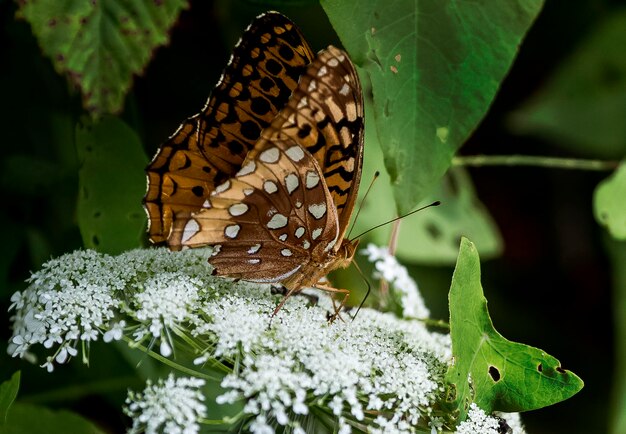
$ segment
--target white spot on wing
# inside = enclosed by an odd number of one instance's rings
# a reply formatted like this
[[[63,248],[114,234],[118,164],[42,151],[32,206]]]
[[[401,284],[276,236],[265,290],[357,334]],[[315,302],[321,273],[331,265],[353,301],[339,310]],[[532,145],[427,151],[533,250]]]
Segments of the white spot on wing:
[[[327,69],[326,66],[322,66],[319,70],[317,74],[318,77],[322,77],[323,76],[327,73]]]
[[[238,216],[242,215],[247,212],[249,208],[247,204],[241,203],[237,203],[232,205],[229,207],[229,213],[233,216]]]
[[[242,167],[237,173],[236,176],[238,177],[247,175],[254,172],[256,168],[256,165],[254,161],[250,161]]]
[[[230,188],[230,180],[228,180],[226,181],[215,188],[215,189],[211,194],[211,195],[215,195],[226,191]]]
[[[250,254],[254,254],[257,253],[260,249],[261,248],[261,244],[259,243],[254,245],[247,251],[249,255]]]
[[[297,162],[303,159],[304,157],[304,153],[303,149],[299,146],[295,145],[286,150],[285,152],[289,158],[295,162]]]
[[[211,208],[211,204],[209,200],[207,199],[206,199],[202,206],[204,208]]]
[[[333,240],[325,247],[324,251],[327,252],[331,250],[335,245],[337,240]]]
[[[311,92],[317,88],[316,81],[312,79],[308,87],[308,92]]]
[[[233,239],[236,238],[241,228],[239,225],[235,224],[236,225],[230,225],[225,228],[225,233],[226,237]]]
[[[318,228],[312,231],[312,239],[315,240],[320,236],[322,232],[322,228]]]
[[[311,189],[315,187],[319,182],[320,178],[316,171],[308,171],[306,175],[306,185],[307,189]]]
[[[321,203],[319,204],[313,204],[308,206],[308,210],[311,215],[316,219],[318,220],[322,218],[326,213],[327,208],[325,203]]]
[[[244,187],[243,192],[245,196],[250,196],[254,191],[254,189],[252,188],[245,188]]]
[[[340,94],[344,96],[347,96],[350,90],[350,88],[347,83],[344,83],[344,84],[340,90],[339,91]]]
[[[297,228],[294,233],[295,237],[299,239],[300,238],[304,235],[305,231],[305,228],[301,226]]]
[[[296,108],[300,109],[301,108],[306,107],[308,104],[308,100],[306,96],[303,96],[298,103]]]
[[[250,259],[249,258],[248,263],[252,264],[256,264],[260,263],[261,260],[257,258],[252,258],[254,259]]]
[[[270,194],[275,193],[278,189],[276,183],[270,180],[268,180],[264,182],[263,187],[266,192]]]
[[[303,245],[302,245],[304,249],[309,249],[310,246],[310,242],[308,240],[304,240]]]
[[[282,234],[278,237],[280,241],[284,241],[283,242],[287,239],[288,235],[289,234],[285,233],[283,234]]]
[[[328,65],[332,67],[336,67],[339,63],[338,59],[336,58],[331,58],[327,63]]]
[[[273,147],[264,151],[259,155],[259,159],[263,162],[268,163],[275,163],[279,160],[280,156],[280,152],[278,148],[274,147]]]
[[[299,180],[296,174],[294,173],[289,173],[285,178],[285,185],[287,189],[289,194],[290,194],[299,187]]]
[[[278,213],[273,215],[269,222],[267,223],[267,227],[270,229],[278,229],[286,226],[287,224],[288,218],[283,215]]]
[[[288,249],[282,249],[281,251],[281,255],[287,257],[292,256],[292,251]]]
[[[184,228],[181,242],[184,243],[190,239],[193,236],[200,231],[200,227],[197,221],[193,219],[189,219],[186,224]]]

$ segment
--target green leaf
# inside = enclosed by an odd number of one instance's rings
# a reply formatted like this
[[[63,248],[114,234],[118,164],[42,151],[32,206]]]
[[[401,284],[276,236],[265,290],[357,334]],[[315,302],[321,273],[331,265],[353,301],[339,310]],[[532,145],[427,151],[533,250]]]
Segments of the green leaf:
[[[542,7],[542,0],[514,0],[461,2],[448,0],[394,1],[379,0],[348,2],[341,0],[321,0],[322,5],[341,40],[355,62],[364,69],[373,93],[375,125],[383,150],[386,169],[390,175],[399,212],[403,213],[411,209],[428,194],[449,167],[452,157],[484,116],[517,53],[520,42]],[[371,132],[373,127],[370,123],[367,127]]]
[[[14,401],[17,396],[19,388],[20,382],[20,372],[18,371],[12,375],[11,379],[4,382],[0,385],[0,426],[6,423],[7,418],[9,410]]]
[[[565,60],[539,91],[516,112],[510,118],[511,127],[518,132],[530,134],[549,139],[588,155],[599,156],[606,158],[621,158],[626,152],[626,62],[624,51],[626,44],[626,8],[611,13],[587,36],[569,58]]]
[[[470,402],[474,402],[487,413],[494,411],[515,412],[531,410],[557,403],[571,397],[583,387],[583,381],[573,373],[562,368],[558,360],[539,349],[507,340],[495,330],[490,319],[480,280],[480,261],[475,245],[463,237],[449,295],[450,315],[450,325],[454,363],[448,370],[447,379],[456,391],[454,404],[460,412],[460,419],[464,419]]]
[[[598,223],[605,227],[613,237],[619,240],[626,240],[626,201],[623,199],[626,198],[626,164],[623,162],[613,174],[598,185],[594,193],[593,206],[594,204],[594,214]]]
[[[93,1],[75,0],[39,0],[20,2],[19,15],[29,22],[42,50],[51,60],[57,72],[66,75],[70,81],[79,87],[83,96],[83,107],[93,113],[115,113],[122,109],[124,97],[130,88],[134,74],[140,74],[147,64],[155,48],[168,42],[168,31],[177,18],[179,13],[188,3],[184,0],[140,1],[130,2],[119,0]]]
[[[6,424],[3,428],[2,434],[46,433],[47,434],[103,434],[105,433],[90,421],[75,413],[65,410],[53,411],[46,408],[30,404],[16,403],[12,408]]]
[[[78,223],[85,247],[95,249],[101,252],[113,254],[141,246],[146,218],[141,203],[145,190],[145,177],[144,170],[148,161],[138,138],[132,129],[118,119],[110,117],[90,126],[77,127],[76,140],[81,167],[79,173]]]
[[[502,250],[502,241],[497,227],[487,210],[477,197],[471,179],[463,168],[453,167],[448,173],[428,194],[427,198],[419,204],[425,205],[439,199],[442,203],[439,207],[426,209],[401,220],[396,253],[403,262],[440,265],[454,263],[458,254],[458,242],[462,235],[474,239],[481,256],[491,258],[498,256]],[[351,235],[356,235],[397,216],[395,202],[388,176],[382,166],[382,152],[376,139],[370,135],[366,139],[363,173],[363,187],[367,184],[377,170],[381,171],[380,179],[375,183],[363,205]],[[380,245],[388,245],[392,224],[373,230],[368,236],[368,240]],[[360,188],[360,199],[362,202],[366,187]]]

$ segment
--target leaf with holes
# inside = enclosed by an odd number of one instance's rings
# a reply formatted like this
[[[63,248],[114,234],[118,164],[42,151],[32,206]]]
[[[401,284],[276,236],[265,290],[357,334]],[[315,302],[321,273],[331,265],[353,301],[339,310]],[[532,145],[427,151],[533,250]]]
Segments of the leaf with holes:
[[[373,94],[375,123],[385,156],[385,165],[393,184],[398,207],[401,213],[412,209],[428,192],[449,168],[453,154],[464,142],[486,113],[501,83],[516,55],[521,41],[542,6],[542,0],[487,1],[469,2],[426,0],[407,2],[391,2],[379,0],[364,2],[348,2],[340,0],[322,0],[322,4],[332,24],[354,61],[369,77]]]
[[[619,240],[626,240],[626,202],[624,199],[626,196],[626,164],[622,163],[615,173],[600,183],[595,190],[593,202],[594,206],[594,213],[597,221],[608,230],[613,237]]]
[[[573,373],[562,368],[558,360],[539,349],[507,340],[495,330],[490,319],[480,280],[480,262],[475,246],[463,237],[449,295],[450,313],[450,325],[454,363],[448,370],[447,379],[454,392],[449,400],[453,408],[459,410],[461,421],[465,418],[470,403],[474,402],[487,413],[494,411],[515,412],[533,410],[565,400],[577,393],[583,386],[582,380]]]
[[[83,96],[83,107],[94,114],[119,112],[122,108],[125,95],[130,88],[134,74],[140,74],[147,64],[154,49],[168,42],[168,31],[182,10],[188,3],[184,0],[171,0],[132,2],[117,0],[97,1],[71,0],[20,1],[19,15],[29,22],[42,50],[51,60],[57,72],[66,75],[70,81],[79,87]]]
[[[106,118],[97,124],[77,127],[76,140],[81,167],[79,173],[78,223],[85,247],[112,254],[141,246],[146,217],[140,205],[145,183],[144,168],[148,160],[137,136],[126,124],[115,118]]]

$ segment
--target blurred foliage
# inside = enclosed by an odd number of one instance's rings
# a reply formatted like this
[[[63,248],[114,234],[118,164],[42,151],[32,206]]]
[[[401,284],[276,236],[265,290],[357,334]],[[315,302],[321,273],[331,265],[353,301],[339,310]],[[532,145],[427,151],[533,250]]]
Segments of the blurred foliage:
[[[550,76],[544,85],[510,117],[511,128],[518,132],[540,136],[587,156],[611,158],[621,158],[626,152],[626,123],[623,118],[626,111],[626,56],[624,52],[626,45],[626,7],[606,16],[588,33],[576,48],[558,67]]]
[[[619,240],[626,240],[626,164],[621,164],[614,174],[600,183],[596,189],[594,196],[594,213],[599,223],[607,228],[610,234],[615,238]]]
[[[79,172],[79,193],[77,207],[78,222],[85,247],[111,254],[117,254],[141,245],[146,225],[146,216],[142,208],[141,201],[145,191],[145,180],[144,169],[148,162],[140,141],[132,129],[116,118],[107,118],[94,125],[77,125],[76,138],[77,152],[81,166]]]
[[[548,3],[530,31],[506,79],[518,46],[540,5],[537,1],[470,3],[446,10],[441,2],[367,2],[314,1],[240,0],[194,1],[180,14],[184,1],[135,2],[136,13],[122,25],[122,1],[92,2],[63,1],[15,2],[0,0],[0,91],[2,95],[0,185],[5,202],[0,213],[4,242],[0,264],[0,294],[5,312],[12,292],[24,288],[24,279],[46,259],[88,245],[96,233],[103,249],[111,252],[142,245],[139,199],[145,186],[142,164],[184,119],[201,109],[242,30],[256,14],[275,7],[299,24],[315,50],[342,41],[360,67],[367,103],[367,136],[363,187],[377,169],[384,172],[364,204],[356,232],[395,217],[397,208],[408,210],[427,197],[442,200],[443,206],[403,219],[398,246],[400,258],[415,263],[411,268],[430,306],[444,306],[458,237],[470,236],[482,258],[502,256],[484,265],[483,283],[494,319],[505,335],[547,349],[587,381],[584,390],[563,404],[523,415],[530,433],[623,432],[626,396],[624,299],[623,252],[610,249],[616,293],[609,294],[611,265],[601,240],[602,230],[593,223],[591,192],[600,179],[597,174],[525,169],[455,169],[440,181],[455,152],[469,136],[463,154],[531,154],[623,159],[626,148],[626,86],[624,9],[618,0],[581,0]],[[49,411],[23,404],[70,407],[111,432],[122,431],[126,423],[118,414],[127,388],[141,388],[143,380],[160,372],[148,359],[140,359],[125,347],[117,352],[94,345],[89,368],[76,361],[51,375],[1,352],[0,371],[4,380],[19,368],[23,373],[18,404],[31,419]],[[610,228],[625,221],[617,173],[598,188],[596,209],[608,210]],[[92,113],[121,112],[120,118],[84,130],[84,105]],[[386,244],[390,227],[369,233],[364,239]],[[361,278],[349,275],[345,287],[366,289]],[[613,387],[613,429],[609,428],[607,397]],[[102,221],[92,217],[103,208],[113,218]],[[401,14],[407,20],[384,27]],[[398,40],[409,28],[410,39]],[[5,326],[3,343],[11,335]],[[520,20],[509,19],[516,9]],[[499,85],[501,90],[487,113]],[[83,187],[96,194],[85,197]]]
[[[461,236],[466,236],[474,242],[483,258],[495,258],[501,253],[502,245],[499,231],[488,211],[477,196],[471,179],[466,170],[461,167],[454,167],[440,180],[419,205],[426,205],[437,200],[442,201],[440,206],[424,210],[401,220],[397,237],[397,254],[404,262],[437,265],[453,265],[458,255],[458,243]],[[383,164],[383,156],[376,135],[370,134],[366,136],[362,186],[359,195],[360,212],[350,236],[355,236],[376,226],[397,217],[395,201],[391,184]],[[391,237],[392,225],[387,225],[368,233],[365,237],[366,242],[373,242],[379,245],[386,245]],[[377,171],[381,174],[374,183],[367,197],[365,195],[369,181]],[[370,126],[371,110],[366,111],[366,124]]]

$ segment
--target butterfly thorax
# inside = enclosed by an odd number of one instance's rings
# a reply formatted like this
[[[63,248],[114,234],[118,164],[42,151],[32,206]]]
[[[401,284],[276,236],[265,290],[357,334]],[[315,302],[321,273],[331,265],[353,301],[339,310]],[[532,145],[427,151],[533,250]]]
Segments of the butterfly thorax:
[[[352,261],[360,240],[354,240],[344,239],[336,252],[331,251],[318,260],[313,255],[313,260],[303,265],[299,272],[282,281],[281,284],[289,290],[295,290],[304,287],[313,287],[330,272],[342,268],[347,268]]]

